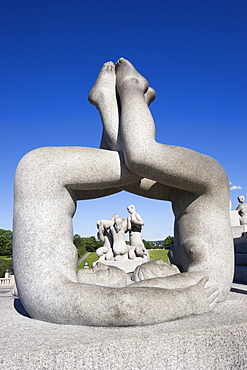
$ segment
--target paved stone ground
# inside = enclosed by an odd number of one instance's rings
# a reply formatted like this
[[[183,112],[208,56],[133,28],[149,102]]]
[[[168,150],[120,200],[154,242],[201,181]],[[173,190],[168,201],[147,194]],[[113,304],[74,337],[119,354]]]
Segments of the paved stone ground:
[[[12,289],[0,288],[0,297],[1,336],[0,341],[1,350],[0,357],[0,369],[25,369],[45,369],[49,370],[58,369],[150,369],[180,370],[184,369],[195,370],[203,369],[210,370],[247,369],[247,361],[246,339],[247,333],[247,285],[233,284],[233,289],[227,301],[218,305],[214,312],[199,316],[193,316],[172,322],[152,326],[116,328],[90,327],[52,324],[31,319],[26,314],[19,300],[12,296]]]

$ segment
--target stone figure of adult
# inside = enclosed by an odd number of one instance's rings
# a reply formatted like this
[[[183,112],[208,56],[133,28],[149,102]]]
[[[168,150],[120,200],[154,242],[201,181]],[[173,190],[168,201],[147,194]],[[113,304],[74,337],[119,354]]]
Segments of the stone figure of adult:
[[[113,216],[111,220],[105,220],[103,219],[98,221],[96,225],[97,225],[98,231],[97,235],[98,239],[104,243],[102,247],[99,247],[96,251],[97,256],[100,258],[104,257],[105,260],[112,260],[113,258],[113,252],[112,248],[113,244],[113,238],[110,230],[114,223],[114,218],[119,216],[117,214]]]
[[[245,197],[242,195],[237,198],[239,202],[240,203],[236,209],[238,212],[240,219],[240,225],[247,225],[247,203],[245,201]]]
[[[114,223],[111,227],[111,232],[113,239],[113,245],[112,250],[113,248],[114,259],[117,260],[121,259],[121,257],[125,255],[126,255],[126,257],[129,250],[129,246],[126,244],[125,239],[125,234],[127,230],[127,220],[118,216],[114,218]]]
[[[36,319],[58,323],[109,326],[140,325],[156,323],[210,311],[217,302],[226,299],[231,287],[234,267],[233,260],[233,244],[229,216],[229,182],[223,169],[214,159],[186,148],[162,144],[155,141],[155,126],[148,106],[155,97],[155,91],[149,87],[147,80],[138,73],[130,62],[122,58],[115,65],[111,61],[102,67],[96,82],[89,95],[89,101],[99,109],[103,124],[103,134],[100,149],[73,147],[57,147],[41,148],[28,153],[21,161],[17,169],[15,187],[14,248],[14,266],[20,298],[30,316]],[[83,279],[76,273],[77,253],[72,241],[72,218],[75,211],[75,201],[110,195],[123,189],[150,198],[171,201],[175,217],[175,242],[170,254],[171,262],[178,266],[182,273],[170,276],[145,280],[145,272],[141,281],[119,288],[113,288],[83,283]],[[47,278],[53,270],[52,281]]]
[[[138,257],[143,257],[146,252],[146,250],[142,240],[142,227],[144,224],[144,222],[139,213],[137,213],[134,205],[128,205],[127,210],[130,214],[127,219],[127,228],[129,232],[130,245],[133,249],[134,247],[135,255]]]

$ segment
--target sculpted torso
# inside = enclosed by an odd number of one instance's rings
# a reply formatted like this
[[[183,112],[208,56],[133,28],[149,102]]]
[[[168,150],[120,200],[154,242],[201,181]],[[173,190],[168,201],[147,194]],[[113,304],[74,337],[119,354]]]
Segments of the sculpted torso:
[[[211,158],[185,148],[160,144],[155,141],[155,127],[148,106],[155,98],[155,92],[129,62],[121,58],[115,66],[111,61],[104,65],[89,95],[89,100],[100,112],[104,128],[100,149],[72,147],[60,147],[41,148],[28,153],[21,161],[17,169],[15,187],[14,242],[14,268],[20,297],[27,311],[33,318],[56,323],[104,326],[143,325],[172,320],[189,315],[207,312],[213,309],[217,302],[225,299],[230,289],[233,275],[233,247],[229,217],[229,186],[227,178],[221,166]],[[171,268],[155,263],[138,269],[132,280],[124,273],[106,266],[89,272],[76,272],[77,252],[72,242],[72,220],[77,200],[89,199],[111,194],[124,190],[150,198],[172,201],[175,218],[175,242],[170,254],[172,263],[178,266],[182,273],[167,272]],[[116,95],[116,86],[121,104],[121,130],[119,124],[119,111]]]
[[[237,208],[238,213],[240,218],[240,225],[247,225],[247,203],[246,205],[244,196],[240,196],[239,195],[238,200],[240,203]]]

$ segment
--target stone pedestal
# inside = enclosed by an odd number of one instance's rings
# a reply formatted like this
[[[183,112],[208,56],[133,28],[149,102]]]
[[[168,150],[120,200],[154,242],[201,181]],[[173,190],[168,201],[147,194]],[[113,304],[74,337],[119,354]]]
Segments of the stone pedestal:
[[[95,265],[99,262],[109,266],[112,266],[117,267],[121,269],[127,273],[133,272],[137,266],[150,261],[150,259],[148,255],[147,255],[143,257],[137,257],[132,260],[130,258],[129,260],[127,254],[120,259],[116,261],[117,260],[110,260],[108,261],[101,257],[98,261],[94,262],[94,266]]]
[[[243,233],[247,232],[247,225],[240,225],[240,220],[239,215],[237,210],[231,210],[230,212],[230,216],[232,231],[234,240],[236,238],[237,238],[241,237]]]
[[[150,326],[113,328],[92,327],[52,324],[31,319],[23,315],[25,313],[18,299],[12,298],[10,290],[0,290],[1,337],[1,348],[0,369],[24,370],[29,369],[81,369],[122,369],[156,369],[177,370],[188,369],[193,370],[204,369],[209,370],[246,369],[247,363],[246,337],[247,333],[247,303],[246,286],[235,284],[228,300],[218,305],[214,312],[198,316],[193,316],[172,322]]]
[[[247,233],[243,233],[242,235],[244,236],[237,238],[234,239],[235,263],[235,266],[234,281],[239,283],[246,284],[247,284]]]

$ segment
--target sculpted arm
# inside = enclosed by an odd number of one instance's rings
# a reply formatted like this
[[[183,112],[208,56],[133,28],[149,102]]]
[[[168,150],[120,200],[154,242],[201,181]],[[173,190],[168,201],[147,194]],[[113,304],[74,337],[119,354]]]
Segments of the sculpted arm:
[[[66,283],[63,288],[63,294],[75,295],[79,299],[76,312],[70,312],[66,315],[66,306],[62,312],[57,311],[53,318],[53,322],[82,325],[105,326],[120,326],[145,325],[163,322],[173,320],[193,314],[199,314],[213,310],[216,303],[217,292],[212,289],[204,289],[205,281],[203,280],[196,285],[185,289],[171,290],[159,288],[140,287],[110,288],[87,284],[80,284]]]
[[[135,213],[132,217],[132,221],[137,225],[143,226],[144,224],[144,222],[140,215],[137,213]]]

